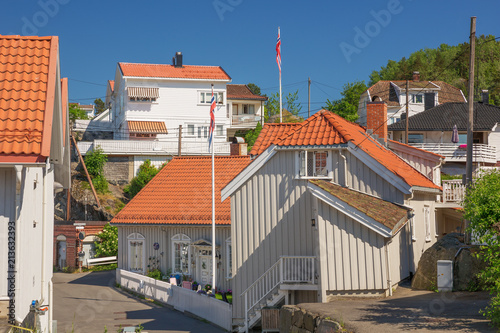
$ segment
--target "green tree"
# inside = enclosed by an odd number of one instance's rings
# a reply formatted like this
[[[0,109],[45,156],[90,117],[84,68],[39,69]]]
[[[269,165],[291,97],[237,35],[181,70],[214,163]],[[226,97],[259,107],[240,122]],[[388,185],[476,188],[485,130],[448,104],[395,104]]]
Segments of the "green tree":
[[[79,119],[83,120],[87,120],[88,118],[86,112],[80,108],[79,108],[77,104],[70,104],[69,109],[69,117],[70,121],[74,122],[75,120]]]
[[[137,176],[133,177],[129,185],[128,184],[123,190],[132,198],[138,193],[139,193],[142,188],[159,172],[159,169],[152,165],[150,160],[148,158],[140,167]]]
[[[479,254],[488,266],[480,272],[479,277],[493,296],[488,307],[484,310],[483,314],[488,317],[495,326],[500,327],[500,229],[500,172],[496,170],[482,174],[481,178],[477,179],[472,186],[468,189],[463,203],[464,213],[464,218],[470,222],[468,230],[480,243],[485,244],[481,249]]]
[[[255,94],[257,95],[261,95],[261,91],[260,87],[253,83],[248,83],[247,85],[250,90]]]
[[[86,154],[84,159],[87,170],[92,180],[92,182],[96,191],[103,194],[108,192],[108,184],[103,174],[104,165],[106,164],[107,160],[107,155],[105,155],[101,147],[98,146],[94,149],[90,151]]]
[[[96,110],[95,114],[98,115],[104,111],[106,110],[106,108],[105,104],[102,100],[101,98],[98,98],[94,100],[95,110]]]
[[[245,142],[246,142],[248,146],[248,150],[250,151],[255,142],[259,135],[262,129],[262,126],[260,122],[259,122],[256,127],[256,128],[247,132],[244,138],[245,138]]]
[[[339,115],[345,119],[350,121],[354,121],[358,119],[358,114],[357,114],[360,97],[363,92],[367,90],[367,86],[365,85],[364,81],[356,81],[353,83],[348,83],[343,86],[343,91],[341,92],[342,98],[340,99],[331,101],[327,99],[326,104],[324,108],[335,113]]]
[[[292,122],[303,121],[299,116],[302,106],[297,102],[298,98],[298,90],[285,96],[285,100],[281,102],[283,102],[283,111],[287,111],[291,116],[285,117],[283,122]],[[265,121],[269,123],[269,120],[272,116],[279,115],[280,111],[280,96],[278,92],[271,95],[268,99],[265,106]],[[279,117],[277,121],[279,123]]]
[[[118,228],[107,223],[103,228],[103,231],[96,236],[100,239],[98,241],[94,242],[96,255],[98,257],[102,257],[117,256],[118,252]]]

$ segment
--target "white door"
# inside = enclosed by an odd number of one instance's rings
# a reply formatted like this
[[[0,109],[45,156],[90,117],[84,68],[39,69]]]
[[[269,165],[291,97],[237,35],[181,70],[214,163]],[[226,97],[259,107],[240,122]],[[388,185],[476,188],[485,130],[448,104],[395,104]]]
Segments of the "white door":
[[[66,258],[66,241],[58,241],[58,267],[60,268],[67,267]]]
[[[84,257],[82,265],[86,266],[87,264],[87,260],[95,257],[95,245],[92,241],[92,243],[88,242],[84,242],[83,245],[82,249],[84,253]]]
[[[210,283],[211,285],[212,279],[212,257],[210,256],[200,256],[199,258],[200,272],[200,278],[198,282],[203,285]]]

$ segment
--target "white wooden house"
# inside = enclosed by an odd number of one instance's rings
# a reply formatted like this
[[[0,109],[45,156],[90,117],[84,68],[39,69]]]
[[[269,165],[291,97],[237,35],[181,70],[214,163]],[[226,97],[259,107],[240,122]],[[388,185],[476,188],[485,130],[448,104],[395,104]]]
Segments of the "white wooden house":
[[[367,122],[367,102],[384,102],[388,105],[387,122],[389,125],[401,120],[406,110],[406,81],[402,80],[380,80],[361,94],[358,109],[358,123],[364,126]],[[409,93],[408,97],[409,105],[409,115],[412,116],[435,106],[450,102],[466,102],[466,99],[461,90],[443,81],[421,81],[419,72],[413,72],[413,80],[409,80]]]
[[[52,332],[53,305],[52,296],[52,279],[54,211],[54,192],[70,186],[67,80],[60,78],[58,37],[36,37],[0,36],[0,65],[4,70],[0,71],[0,171],[0,259],[0,312],[8,313],[8,323],[36,329],[40,332]],[[0,330],[5,323],[0,320]]]
[[[259,156],[222,190],[222,199],[231,198],[231,216],[233,307],[233,319],[243,332],[259,321],[262,304],[312,302],[326,302],[338,295],[391,294],[393,286],[416,270],[421,254],[436,241],[435,209],[436,199],[442,189],[366,133],[365,129],[328,111],[320,111],[302,123],[290,127],[284,134],[280,125],[266,126],[251,151]]]

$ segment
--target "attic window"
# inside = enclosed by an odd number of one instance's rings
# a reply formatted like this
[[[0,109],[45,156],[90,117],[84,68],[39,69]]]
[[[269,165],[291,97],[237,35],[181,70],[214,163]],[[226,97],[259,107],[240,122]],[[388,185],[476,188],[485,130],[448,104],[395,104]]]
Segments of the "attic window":
[[[329,172],[331,169],[331,159],[329,153],[326,151],[311,151],[305,150],[298,153],[299,175],[298,173],[299,178],[329,178]]]

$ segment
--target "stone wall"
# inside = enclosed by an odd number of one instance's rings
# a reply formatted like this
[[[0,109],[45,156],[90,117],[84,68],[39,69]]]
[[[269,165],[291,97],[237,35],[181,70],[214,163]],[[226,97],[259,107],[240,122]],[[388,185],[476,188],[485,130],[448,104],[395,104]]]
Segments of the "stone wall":
[[[104,167],[104,176],[110,184],[119,185],[128,184],[133,176],[133,156],[108,156],[108,160]]]
[[[280,333],[327,333],[342,332],[344,331],[339,323],[328,318],[324,318],[318,315],[302,309],[294,305],[284,305],[280,311]]]

